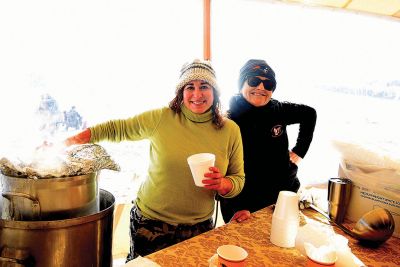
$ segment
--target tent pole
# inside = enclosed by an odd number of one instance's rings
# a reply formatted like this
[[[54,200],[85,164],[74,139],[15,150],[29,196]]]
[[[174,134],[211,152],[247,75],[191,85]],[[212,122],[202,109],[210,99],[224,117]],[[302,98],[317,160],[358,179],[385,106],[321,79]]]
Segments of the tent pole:
[[[203,17],[204,22],[203,29],[203,38],[204,42],[203,53],[204,60],[211,60],[211,55],[210,36],[210,10],[211,0],[204,0]]]

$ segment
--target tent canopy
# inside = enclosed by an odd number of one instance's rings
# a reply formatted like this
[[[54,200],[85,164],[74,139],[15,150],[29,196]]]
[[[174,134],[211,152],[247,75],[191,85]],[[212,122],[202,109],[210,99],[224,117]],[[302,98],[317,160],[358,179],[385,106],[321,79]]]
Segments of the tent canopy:
[[[280,0],[286,2],[294,2],[301,3],[307,5],[323,6],[335,8],[341,8],[357,12],[365,12],[378,15],[390,16],[396,18],[400,18],[400,0]]]

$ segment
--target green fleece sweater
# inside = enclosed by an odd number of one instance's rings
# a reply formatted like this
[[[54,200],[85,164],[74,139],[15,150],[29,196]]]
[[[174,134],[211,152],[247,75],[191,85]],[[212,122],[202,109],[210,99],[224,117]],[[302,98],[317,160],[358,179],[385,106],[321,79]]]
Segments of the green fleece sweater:
[[[233,190],[222,197],[230,198],[240,193],[244,184],[244,174],[242,141],[239,127],[232,121],[228,119],[222,129],[216,130],[211,122],[212,116],[211,110],[203,114],[195,114],[182,105],[182,113],[176,113],[167,107],[149,111],[143,113],[125,120],[114,120],[91,127],[91,142],[98,142],[104,140],[116,142],[128,140],[137,140],[148,139],[150,143],[150,162],[148,170],[148,176],[141,186],[138,192],[136,203],[145,217],[166,222],[173,225],[182,224],[195,224],[210,218],[214,210],[214,201],[215,191],[195,186],[187,161],[187,157],[193,154],[207,152],[215,154],[216,158],[215,166],[219,168],[221,173],[233,182]]]

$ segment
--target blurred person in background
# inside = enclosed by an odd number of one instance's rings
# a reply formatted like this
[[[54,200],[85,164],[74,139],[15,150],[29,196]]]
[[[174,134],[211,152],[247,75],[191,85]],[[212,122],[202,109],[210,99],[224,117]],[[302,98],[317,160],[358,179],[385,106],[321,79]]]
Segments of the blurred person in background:
[[[64,117],[65,129],[67,132],[69,128],[72,128],[76,130],[81,129],[82,123],[82,117],[77,111],[75,106],[72,106],[68,112],[64,112]]]
[[[63,122],[63,115],[59,109],[56,99],[49,94],[45,94],[41,95],[40,103],[36,111],[36,115],[38,119],[39,129],[41,133],[48,137],[53,135],[59,128]]]
[[[177,85],[175,98],[170,102],[168,107],[148,111],[127,119],[113,120],[90,127],[78,134],[69,138],[64,142],[68,145],[90,143],[105,141],[118,142],[126,140],[131,141],[146,139],[150,140],[150,162],[147,178],[140,187],[130,215],[130,235],[131,239],[130,252],[126,261],[146,255],[207,231],[214,227],[212,218],[214,211],[215,198],[217,194],[223,198],[235,197],[242,190],[244,183],[243,148],[239,127],[233,121],[222,116],[220,109],[220,93],[217,85],[215,73],[209,61],[194,60],[182,67]],[[209,167],[210,172],[205,174],[204,187],[195,186],[187,160],[190,155],[205,152],[216,154],[215,167]],[[152,81],[149,86],[160,87]]]
[[[249,218],[251,213],[270,205],[276,202],[280,190],[297,191],[301,185],[297,177],[298,164],[306,154],[312,141],[317,115],[315,109],[306,105],[287,102],[281,102],[271,97],[276,88],[275,73],[264,60],[256,59],[251,59],[240,69],[239,84],[239,93],[231,98],[228,113],[229,117],[239,125],[242,135],[244,154],[244,164],[246,176],[246,182],[242,191],[237,197],[226,199],[221,199],[221,210],[225,223],[234,220],[240,222]],[[287,125],[299,124],[299,129],[296,143],[290,151],[287,131]]]

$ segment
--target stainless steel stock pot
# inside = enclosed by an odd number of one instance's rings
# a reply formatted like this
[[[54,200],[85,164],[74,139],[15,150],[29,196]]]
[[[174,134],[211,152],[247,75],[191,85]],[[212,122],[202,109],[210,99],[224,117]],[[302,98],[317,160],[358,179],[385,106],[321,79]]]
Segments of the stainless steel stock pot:
[[[85,175],[54,178],[30,179],[22,177],[13,177],[0,174],[1,192],[0,209],[1,207],[0,215],[1,219],[19,221],[31,221],[52,220],[73,218],[81,216],[93,214],[99,211],[99,197],[98,172],[86,174]]]
[[[115,199],[112,194],[104,190],[100,190],[100,212],[90,215],[70,219],[46,221],[13,221],[0,219],[0,266],[25,267],[29,266],[44,267],[99,267],[112,266],[112,236],[113,216]]]

